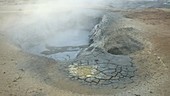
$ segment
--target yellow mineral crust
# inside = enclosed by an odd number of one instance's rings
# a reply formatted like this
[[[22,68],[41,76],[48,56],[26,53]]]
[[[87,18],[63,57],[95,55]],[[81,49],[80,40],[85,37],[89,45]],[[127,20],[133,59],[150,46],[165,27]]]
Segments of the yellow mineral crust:
[[[95,74],[96,72],[97,74],[97,71],[94,66],[86,65],[77,66],[73,65],[70,65],[69,67],[69,71],[72,75],[77,76],[81,78],[93,77]]]

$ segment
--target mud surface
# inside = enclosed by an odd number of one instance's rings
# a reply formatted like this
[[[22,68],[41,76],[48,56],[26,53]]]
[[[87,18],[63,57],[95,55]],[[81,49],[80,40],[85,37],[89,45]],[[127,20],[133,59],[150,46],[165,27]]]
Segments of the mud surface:
[[[69,64],[69,72],[71,73],[70,77],[73,79],[80,81],[86,85],[97,87],[107,87],[109,86],[115,88],[122,88],[126,87],[126,84],[129,84],[134,82],[133,80],[135,76],[135,71],[137,70],[132,63],[130,58],[127,56],[116,55],[112,55],[106,52],[102,51],[102,49],[95,48],[94,51],[84,55],[80,55],[75,61],[74,60],[70,66]],[[89,71],[91,72],[87,73],[85,73]]]

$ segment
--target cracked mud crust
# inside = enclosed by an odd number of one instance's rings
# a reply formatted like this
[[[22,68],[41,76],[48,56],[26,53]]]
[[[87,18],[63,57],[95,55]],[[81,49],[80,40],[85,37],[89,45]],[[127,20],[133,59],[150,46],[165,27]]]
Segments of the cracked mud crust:
[[[69,74],[70,79],[74,80],[86,85],[100,87],[107,86],[115,88],[124,88],[129,84],[133,83],[136,77],[135,75],[137,70],[135,66],[131,63],[131,59],[127,56],[119,55],[113,55],[98,49],[97,47],[94,51],[88,54],[84,55],[80,55],[77,59],[73,61],[71,65],[69,65],[68,69],[70,76]]]
[[[117,88],[124,88],[128,86],[128,84],[134,83],[137,77],[136,73],[137,69],[133,63],[132,64],[132,60],[129,55],[129,54],[143,49],[143,44],[139,42],[138,41],[135,37],[131,35],[131,32],[136,31],[138,31],[131,27],[122,29],[122,25],[118,27],[117,25],[114,26],[115,30],[109,31],[110,25],[113,23],[118,23],[121,19],[121,17],[119,17],[119,14],[107,13],[109,14],[104,15],[100,23],[95,26],[90,37],[90,42],[89,40],[90,45],[85,49],[81,52],[79,54],[76,59],[75,59],[69,64],[68,68],[68,72],[70,79],[80,82],[82,84],[97,87],[104,87],[102,86]],[[107,47],[111,47],[114,49],[110,50],[113,52],[107,51]],[[117,54],[115,47],[116,48],[123,54]],[[111,42],[113,46],[106,46]],[[112,39],[110,38],[114,38],[114,40]]]

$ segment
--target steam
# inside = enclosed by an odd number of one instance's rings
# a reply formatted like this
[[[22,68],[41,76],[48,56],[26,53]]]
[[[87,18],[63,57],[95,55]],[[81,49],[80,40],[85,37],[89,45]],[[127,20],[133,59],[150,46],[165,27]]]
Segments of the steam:
[[[108,5],[106,4],[110,4],[109,0],[106,1],[102,0],[49,0],[41,0],[36,3],[37,5],[33,7],[29,13],[25,14],[21,14],[19,20],[9,31],[12,39],[12,41],[22,49],[28,52],[30,52],[34,54],[41,55],[42,52],[48,50],[49,46],[52,47],[57,47],[78,46],[83,46],[88,45],[89,39],[89,35],[94,26],[99,23],[101,19],[104,14],[104,12],[98,10],[94,10],[93,7],[99,7],[97,6],[104,7]],[[75,57],[81,49],[76,47],[76,50],[77,51],[69,52],[60,52],[57,54],[55,53],[51,55],[46,56],[48,57],[57,58],[64,57],[69,55],[69,57]],[[24,7],[26,8],[22,10],[30,10],[30,7]],[[71,48],[75,48],[75,47],[71,47]]]
[[[25,7],[21,10],[32,10],[28,13],[19,15],[20,16],[17,22],[13,22],[13,25],[9,30],[12,40],[13,41],[22,49],[28,52],[30,52],[36,54],[41,54],[41,52],[45,51],[50,46],[54,47],[58,47],[77,46],[83,46],[88,45],[89,41],[89,35],[94,26],[99,23],[101,19],[106,12],[105,12],[101,10],[96,10],[97,8],[101,9],[105,9],[108,7],[114,7],[112,8],[120,7],[124,6],[125,1],[129,1],[127,0],[38,0],[34,6],[30,5],[31,6],[22,6]],[[72,52],[71,54],[75,56],[78,52]],[[66,51],[63,55],[68,55]],[[59,57],[61,56],[57,55],[57,59]],[[76,47],[71,47],[74,48],[78,48]],[[63,53],[59,53],[60,55]],[[55,58],[56,54],[55,57],[53,54],[54,58]]]
[[[20,15],[19,20],[9,31],[12,39],[12,41],[14,41],[16,45],[20,46],[20,48],[26,51],[37,54],[41,54],[42,51],[47,50],[47,46],[57,47],[74,46],[81,46],[88,45],[88,43],[89,35],[94,26],[99,23],[102,17],[105,13],[105,12],[97,10],[94,9],[97,8],[104,9],[109,6],[115,7],[118,6],[122,6],[123,2],[123,0],[40,0],[38,1],[37,1],[35,6],[33,6],[33,7],[29,13]],[[22,10],[30,10],[30,7],[24,7],[26,8]],[[78,53],[79,52],[74,52],[73,51],[74,55]],[[69,54],[63,53],[67,56]]]
[[[37,1],[37,6],[33,7],[32,11],[28,15],[24,15],[20,17],[20,19],[13,29],[9,30],[14,32],[13,36],[17,38],[13,38],[19,42],[17,43],[21,43],[35,45],[32,43],[34,43],[45,40],[49,38],[51,38],[51,36],[58,35],[58,33],[65,32],[63,31],[68,31],[67,36],[68,34],[72,35],[74,30],[77,31],[90,31],[95,25],[98,22],[97,19],[102,17],[103,13],[103,12],[91,9],[94,7],[103,6],[109,5],[111,1],[113,2],[113,0],[88,0],[39,0],[41,1]],[[34,42],[29,42],[31,38]],[[77,35],[81,34],[81,32],[77,33],[76,32]],[[30,10],[25,7],[26,9],[23,10]],[[57,40],[55,41],[59,41],[61,40]]]

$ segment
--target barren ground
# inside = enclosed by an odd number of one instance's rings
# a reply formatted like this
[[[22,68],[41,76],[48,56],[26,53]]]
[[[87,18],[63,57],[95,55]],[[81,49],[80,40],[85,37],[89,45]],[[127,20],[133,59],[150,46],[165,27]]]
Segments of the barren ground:
[[[149,38],[153,46],[153,52],[159,56],[158,58],[162,59],[162,63],[163,61],[166,67],[167,67],[167,71],[168,77],[170,76],[169,74],[170,70],[170,42],[170,26],[170,10],[168,9],[145,9],[147,10],[143,10],[140,12],[135,12],[131,14],[130,12],[130,17],[133,17],[131,18],[140,22],[144,23],[144,28],[148,30],[148,32],[152,35]],[[169,79],[165,82],[160,86],[159,86],[161,90],[158,91],[163,93],[163,95],[161,96],[169,96],[170,94],[170,78],[168,78],[166,79]]]
[[[143,35],[147,42],[150,42],[151,47],[147,47],[141,52],[132,55],[137,56],[134,62],[138,62],[140,68],[139,71],[141,76],[145,76],[147,78],[139,80],[142,82],[147,82],[138,85],[138,86],[120,91],[111,94],[110,96],[115,96],[113,95],[120,96],[170,96],[170,73],[169,75],[170,69],[170,31],[170,9],[166,9],[162,8],[163,9],[147,9],[135,11],[130,11],[122,13],[127,19],[125,22],[127,26],[131,26],[142,30]],[[31,75],[25,70],[18,68],[18,66],[23,64],[32,60],[32,65],[41,64],[46,66],[45,71],[53,72],[54,69],[52,68],[56,62],[55,62],[43,57],[38,57],[24,52],[18,48],[11,44],[11,43],[8,39],[7,33],[5,30],[11,27],[20,17],[21,13],[6,13],[2,12],[4,13],[0,13],[0,96],[87,96],[85,94],[92,94],[90,96],[100,96],[98,94],[105,91],[98,90],[90,91],[87,89],[81,90],[78,85],[77,88],[71,88],[73,87],[68,85],[63,87],[63,78],[58,81],[62,83],[58,85],[60,87],[55,87],[45,83],[38,78],[37,74]],[[71,89],[77,90],[74,92],[68,90]],[[75,93],[75,92],[79,91],[79,93]],[[107,94],[103,94],[102,96]],[[26,14],[28,13],[23,13]]]

